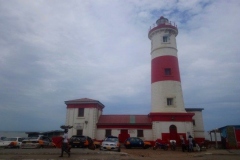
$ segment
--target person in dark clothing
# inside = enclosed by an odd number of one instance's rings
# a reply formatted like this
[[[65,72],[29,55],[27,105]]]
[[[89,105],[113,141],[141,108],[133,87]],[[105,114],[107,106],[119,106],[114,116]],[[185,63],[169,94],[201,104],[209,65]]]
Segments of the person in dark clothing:
[[[63,157],[63,153],[65,152],[69,155],[67,156],[70,157],[70,150],[68,148],[68,137],[67,132],[68,134],[68,129],[65,129],[64,132],[62,139],[62,140],[61,155],[58,157]]]
[[[222,136],[221,137],[221,141],[223,146],[223,150],[224,149],[228,148],[226,146],[226,138]]]
[[[192,140],[193,147],[196,147],[196,143],[194,137]]]
[[[181,140],[182,152],[185,152],[186,146],[184,138],[182,136]]]

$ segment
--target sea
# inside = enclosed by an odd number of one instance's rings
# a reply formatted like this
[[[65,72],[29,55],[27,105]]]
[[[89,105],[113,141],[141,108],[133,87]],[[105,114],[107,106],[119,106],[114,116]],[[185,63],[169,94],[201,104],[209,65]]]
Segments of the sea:
[[[0,137],[26,137],[29,135],[25,133],[27,132],[26,131],[0,131]]]

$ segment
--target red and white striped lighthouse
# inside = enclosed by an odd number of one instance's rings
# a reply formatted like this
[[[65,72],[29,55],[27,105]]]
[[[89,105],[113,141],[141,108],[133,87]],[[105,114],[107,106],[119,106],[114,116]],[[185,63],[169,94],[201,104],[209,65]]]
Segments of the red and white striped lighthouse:
[[[151,41],[151,113],[148,115],[151,119],[153,126],[153,136],[155,140],[159,138],[164,140],[171,139],[179,140],[181,136],[186,136],[186,133],[193,133],[192,118],[194,115],[194,113],[187,113],[184,106],[183,96],[180,77],[179,67],[178,63],[176,37],[178,35],[178,31],[177,26],[173,24],[166,18],[162,16],[156,22],[156,26],[150,29],[148,36]]]
[[[162,16],[156,22],[157,26],[156,26],[150,30],[148,36],[151,41],[151,60],[152,58],[151,66],[151,97],[152,107],[151,112],[186,112],[184,106],[182,91],[178,62],[177,51],[176,38],[178,31],[177,27],[169,22],[168,19]]]

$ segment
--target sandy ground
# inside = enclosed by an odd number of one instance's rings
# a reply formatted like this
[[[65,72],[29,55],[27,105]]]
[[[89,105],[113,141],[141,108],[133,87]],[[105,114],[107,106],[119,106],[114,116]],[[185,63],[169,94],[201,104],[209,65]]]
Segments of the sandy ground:
[[[121,152],[103,151],[97,150],[99,149],[93,150],[75,148],[71,150],[71,156],[69,157],[65,153],[63,158],[59,157],[60,153],[60,149],[0,149],[0,160],[7,159],[53,159],[67,159],[90,160],[161,160],[201,160],[240,160],[240,150],[219,150],[213,149],[205,151],[199,152],[183,152],[179,149],[175,151],[167,150],[169,151],[159,150],[152,150],[152,148],[146,149],[128,149],[122,148]]]

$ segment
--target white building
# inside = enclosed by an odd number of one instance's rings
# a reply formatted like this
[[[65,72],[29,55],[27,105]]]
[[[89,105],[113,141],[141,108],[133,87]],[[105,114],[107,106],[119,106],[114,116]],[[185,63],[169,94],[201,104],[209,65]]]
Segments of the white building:
[[[97,140],[102,140],[105,136],[110,135],[118,136],[122,143],[127,137],[140,137],[145,140],[152,141],[159,139],[166,141],[173,139],[180,143],[180,137],[185,137],[185,140],[190,133],[195,139],[195,141],[199,142],[204,140],[204,130],[202,114],[202,108],[191,108],[185,109],[183,98],[178,61],[176,38],[178,31],[177,27],[169,22],[167,18],[161,17],[156,21],[156,26],[149,30],[148,36],[151,41],[151,112],[144,115],[102,115],[102,111],[105,107],[101,102],[87,98],[84,98],[75,100],[65,101],[67,108],[66,125],[71,125],[75,126],[69,131],[69,136],[78,134],[87,135]]]

